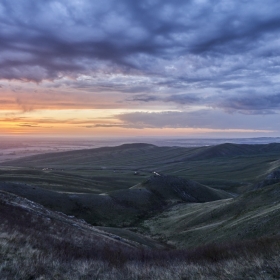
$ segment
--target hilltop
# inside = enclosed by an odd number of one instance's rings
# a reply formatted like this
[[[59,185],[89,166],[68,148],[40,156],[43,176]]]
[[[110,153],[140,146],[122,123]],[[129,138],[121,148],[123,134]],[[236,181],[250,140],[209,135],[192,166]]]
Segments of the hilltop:
[[[173,176],[169,176],[157,174],[152,176],[147,180],[131,188],[131,189],[138,190],[144,189],[149,191],[153,193],[154,195],[159,197],[164,200],[170,201],[185,202],[206,202],[223,199],[231,197],[229,194],[223,191],[213,189],[207,186],[198,183],[194,181],[181,178]]]
[[[72,165],[72,164],[79,165],[94,163],[97,161],[106,163],[109,159],[115,161],[116,159],[123,161],[127,159],[124,163],[133,162],[132,157],[140,157],[135,159],[135,161],[146,162],[151,158],[157,161],[162,159],[164,163],[169,163],[188,160],[189,159],[194,160],[209,159],[225,157],[229,158],[232,157],[254,155],[254,156],[270,154],[280,154],[280,143],[262,144],[236,144],[226,143],[214,146],[208,146],[191,148],[179,147],[159,147],[155,145],[142,143],[134,143],[132,144],[125,144],[114,147],[107,147],[61,152],[43,154],[26,157],[10,161],[7,161],[1,165],[19,166],[23,164],[27,166],[55,166],[56,164],[63,165],[61,164]]]

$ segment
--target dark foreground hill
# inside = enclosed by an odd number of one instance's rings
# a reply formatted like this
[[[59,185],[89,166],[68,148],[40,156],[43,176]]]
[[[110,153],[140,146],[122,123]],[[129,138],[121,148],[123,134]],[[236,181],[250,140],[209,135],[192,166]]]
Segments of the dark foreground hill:
[[[81,234],[85,238],[89,238],[87,239],[95,242],[90,245],[97,249],[99,245],[104,246],[109,243],[113,246],[120,246],[128,248],[135,248],[141,245],[127,239],[123,239],[107,233],[88,224],[83,220],[75,218],[74,216],[68,216],[60,212],[52,211],[35,202],[7,192],[0,191],[0,207],[1,211],[0,214],[1,222],[6,221],[1,226],[12,226],[18,229],[26,230],[30,228],[37,231],[42,234],[46,233],[49,234],[55,234],[56,231],[61,230],[61,233],[65,234],[64,241],[60,240],[60,242],[70,242],[66,239],[70,237],[67,233],[67,229],[71,230],[75,234]],[[74,245],[76,241],[72,239],[73,245]]]
[[[94,279],[166,279],[259,279],[259,274],[265,279],[279,279],[280,275],[279,259],[280,241],[279,237],[268,238],[245,242],[204,247],[200,247],[194,250],[174,250],[150,249],[136,242],[93,227],[80,220],[46,209],[38,204],[17,196],[0,191],[0,274],[2,280],[21,279],[65,279],[70,280],[83,279],[87,280]]]

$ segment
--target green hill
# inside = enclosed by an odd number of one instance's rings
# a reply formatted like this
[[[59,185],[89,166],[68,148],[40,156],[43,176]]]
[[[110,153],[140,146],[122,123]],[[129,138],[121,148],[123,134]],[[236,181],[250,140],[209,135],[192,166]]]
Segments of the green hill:
[[[73,217],[51,211],[38,204],[21,197],[0,191],[0,256],[1,262],[0,271],[1,279],[99,279],[183,279],[187,277],[193,279],[210,279],[214,277],[218,279],[259,279],[260,274],[265,279],[277,279],[279,275],[279,237],[268,238],[245,242],[231,243],[221,245],[200,247],[192,250],[164,250],[162,246],[152,239],[130,231],[116,228],[93,227],[82,221]]]
[[[256,279],[261,274],[266,279],[279,279],[280,196],[280,155],[279,144],[260,145],[245,145],[225,144],[209,147],[188,148],[174,147],[161,147],[145,144],[127,144],[122,146],[40,155],[3,163],[0,168],[0,256],[3,260],[0,269],[2,279],[36,279],[43,275],[47,279],[53,279],[63,275],[68,279],[134,279],[142,278],[154,279],[155,272],[159,279],[171,279],[176,271],[179,280],[192,275],[192,279],[220,277],[227,279],[229,275],[235,275],[233,279]]]
[[[170,176],[153,176],[144,183],[129,189],[113,191],[102,194],[63,193],[53,191],[20,183],[0,183],[0,190],[9,192],[27,198],[40,204],[52,210],[59,211],[85,220],[93,225],[106,226],[131,226],[145,218],[161,211],[167,206],[171,204],[183,202],[204,202],[231,197],[226,193],[221,191],[217,191],[192,181],[187,180]]]
[[[137,189],[141,190],[142,189],[148,190],[154,194],[162,199],[167,201],[188,202],[206,202],[210,201],[223,199],[231,197],[229,194],[223,191],[213,189],[204,185],[198,183],[194,181],[181,178],[173,176],[167,176],[158,174],[158,175],[151,176],[148,180],[135,186],[130,189]]]
[[[151,235],[179,248],[190,247],[194,247],[214,243],[218,244],[223,242],[254,239],[263,236],[272,236],[280,234],[280,183],[263,188],[248,192],[236,198],[215,201],[202,204],[192,203],[194,204],[179,204],[170,208],[158,215],[144,222],[143,226]]]
[[[28,157],[2,163],[0,167],[0,180],[5,181],[26,183],[61,192],[92,193],[96,194],[116,190],[127,189],[150,177],[155,172],[171,175],[193,180],[209,186],[233,193],[241,193],[251,189],[271,172],[280,167],[280,144],[254,145],[241,145],[228,143],[215,146],[190,148],[178,147],[159,147],[148,144],[127,144],[116,147],[108,147],[67,152],[53,153]]]

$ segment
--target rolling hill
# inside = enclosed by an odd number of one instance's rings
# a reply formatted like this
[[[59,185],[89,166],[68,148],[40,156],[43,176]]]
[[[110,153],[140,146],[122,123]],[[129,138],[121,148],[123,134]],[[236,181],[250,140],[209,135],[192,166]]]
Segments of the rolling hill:
[[[10,192],[38,203],[52,210],[59,211],[85,220],[93,225],[106,226],[132,226],[146,217],[159,212],[171,204],[186,202],[203,202],[227,198],[232,196],[222,191],[215,190],[192,181],[170,176],[158,176],[154,175],[148,180],[143,183],[129,189],[113,191],[105,193],[99,194],[65,193],[61,193],[26,184],[18,183],[0,183],[0,190]]]
[[[191,148],[179,147],[159,147],[151,144],[139,143],[132,144],[125,144],[114,147],[108,147],[62,152],[50,153],[42,155],[37,155],[23,158],[11,161],[7,161],[4,165],[20,166],[25,165],[31,167],[38,166],[47,167],[51,167],[56,165],[60,166],[64,165],[69,166],[73,165],[78,166],[94,164],[98,161],[100,166],[108,164],[110,159],[111,163],[110,166],[121,161],[124,165],[134,163],[147,164],[152,158],[155,163],[159,162],[163,164],[178,162],[180,161],[219,158],[227,157],[228,158],[240,156],[247,156],[252,155],[256,156],[274,154],[280,154],[280,143],[262,144],[256,144],[252,145],[248,144],[236,144],[226,143],[215,146],[208,146]]]
[[[181,178],[173,176],[169,176],[159,174],[152,176],[147,180],[129,189],[138,190],[144,189],[152,192],[156,196],[166,201],[187,202],[206,202],[223,199],[231,197],[229,194],[223,191],[213,189],[204,185],[198,183],[194,181]]]
[[[195,247],[208,244],[238,241],[238,240],[255,239],[262,236],[276,236],[280,234],[280,226],[279,222],[280,216],[280,183],[248,192],[235,198],[227,199],[200,204],[195,203],[191,204],[178,204],[143,222],[143,226],[154,238],[158,238],[178,248],[191,247]]]
[[[234,221],[238,228],[242,228],[242,222],[233,219],[241,210],[246,214],[253,211],[249,206],[259,209],[256,202],[245,202],[249,192],[252,196],[259,191],[260,195],[265,197],[267,191],[272,186],[276,187],[279,181],[280,153],[280,144],[256,145],[240,145],[227,143],[215,146],[193,148],[171,147],[158,147],[154,145],[140,143],[117,146],[33,156],[2,164],[0,172],[0,190],[10,192],[38,203],[51,210],[58,211],[83,219],[91,224],[107,228],[111,227],[122,228],[137,227],[141,224],[145,227],[149,224],[151,234],[158,235],[155,217],[159,220],[172,212],[173,219],[170,224],[163,219],[163,223],[173,228],[173,222],[180,227],[180,223],[177,218],[191,215],[193,224],[194,215],[198,215],[201,219],[195,224],[198,228],[192,231],[187,230],[182,226],[182,240],[189,240],[187,244],[179,242],[180,246],[199,245],[198,241],[191,241],[193,233],[196,239],[199,235],[200,221],[203,221],[202,233],[206,230],[213,229],[212,237],[202,243],[213,242],[217,240],[237,239],[244,234],[244,238],[251,238],[247,233],[241,232],[236,236],[214,233],[220,230],[220,225],[225,226],[227,222],[226,217]],[[258,228],[256,236],[266,235]],[[179,227],[175,234],[179,237],[181,233]],[[173,242],[171,237],[167,234],[166,240]],[[200,178],[198,182],[190,179],[193,177]],[[187,229],[191,224],[184,219]],[[268,209],[268,205],[264,204],[264,209]],[[160,227],[158,232],[165,232]],[[232,228],[230,232],[235,233]]]
[[[214,146],[190,148],[176,147],[159,147],[148,144],[127,144],[115,147],[108,147],[67,152],[53,153],[28,157],[12,161],[6,161],[0,165],[0,180],[5,181],[26,183],[48,189],[62,192],[89,193],[96,194],[116,190],[127,189],[150,177],[154,172],[176,176],[196,181],[202,184],[233,193],[239,194],[248,190],[253,189],[255,185],[266,178],[268,174],[280,167],[280,143],[266,145],[224,144]]]
[[[258,145],[247,145],[225,144],[200,148],[160,147],[141,143],[94,149],[39,155],[2,163],[0,169],[0,255],[4,260],[0,273],[6,279],[32,279],[45,279],[58,278],[67,275],[67,279],[99,279],[100,274],[105,279],[137,279],[141,276],[149,278],[170,279],[176,270],[177,279],[183,279],[187,275],[192,275],[193,279],[209,279],[214,276],[232,279],[246,279],[261,274],[268,279],[275,279],[279,276],[280,200],[280,144]],[[29,265],[28,260],[36,265]]]

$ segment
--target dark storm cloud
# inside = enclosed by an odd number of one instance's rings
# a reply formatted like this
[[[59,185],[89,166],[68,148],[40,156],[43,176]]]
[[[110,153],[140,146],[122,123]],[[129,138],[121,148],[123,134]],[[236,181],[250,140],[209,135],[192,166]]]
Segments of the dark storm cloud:
[[[169,102],[174,103],[180,105],[192,106],[193,105],[198,106],[202,106],[210,108],[217,108],[221,109],[226,112],[230,113],[234,113],[236,112],[240,114],[253,115],[258,114],[262,115],[269,114],[275,114],[280,108],[280,93],[274,94],[261,93],[254,91],[246,91],[242,92],[237,92],[229,96],[226,95],[218,97],[208,97],[200,98],[193,94],[178,94],[170,95],[166,97],[159,95],[137,95],[127,100],[127,101],[140,102],[146,102],[144,103],[153,102]]]
[[[116,1],[112,0],[95,1],[85,0],[48,0],[44,1],[28,0],[2,0],[0,4],[0,79],[41,82],[46,81],[54,82],[49,87],[58,88],[67,87],[94,94],[100,91],[105,94],[113,92],[120,95],[119,102],[151,103],[183,105],[195,105],[222,109],[228,112],[238,111],[244,114],[269,114],[279,110],[279,94],[275,93],[279,89],[280,53],[280,2],[276,0],[230,0],[226,1],[194,0],[145,0],[141,1],[121,0]],[[24,111],[33,110],[29,105],[24,104]],[[24,102],[18,100],[19,105]]]
[[[158,101],[160,98],[156,96],[148,95],[136,95],[126,101],[141,102],[147,102]]]
[[[271,114],[275,113],[275,110],[280,110],[280,93],[268,95],[267,93],[262,95],[254,92],[250,92],[248,93],[243,93],[238,96],[231,97],[222,101],[222,102],[217,104],[216,106],[224,109],[230,112],[238,111],[239,113],[248,114]]]
[[[148,95],[142,94],[144,95],[136,95],[126,101],[141,102],[151,102],[155,101],[168,102],[172,102],[178,104],[184,105],[197,104],[200,100],[198,97],[192,94],[180,94],[170,95],[166,97],[152,95]]]
[[[170,95],[170,96],[165,98],[164,101],[167,102],[172,102],[185,105],[190,104],[195,104],[199,102],[200,100],[199,98],[193,95],[187,94],[178,94],[176,95]]]
[[[175,57],[191,54],[218,56],[257,50],[259,46],[264,45],[264,41],[280,33],[280,19],[279,14],[280,4],[277,0],[259,1],[158,1],[154,0],[134,1],[123,0],[117,1],[88,1],[62,0],[58,1],[8,0],[0,2],[0,19],[1,29],[0,36],[2,57],[0,77],[10,79],[28,79],[37,81],[56,78],[62,73],[66,75],[75,75],[80,72],[99,69],[108,65],[118,67],[124,72],[133,70],[143,72],[155,72],[152,66],[159,58],[171,62]],[[273,56],[277,48],[273,47],[261,51],[259,55]]]

